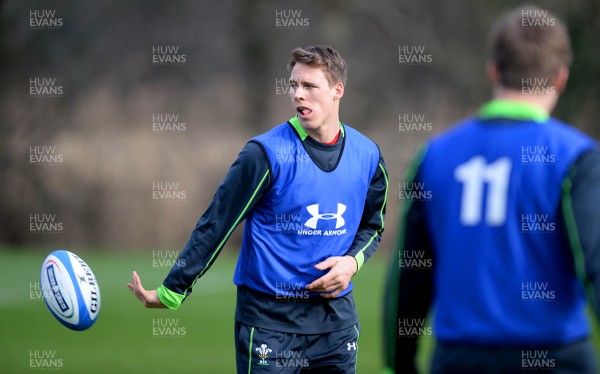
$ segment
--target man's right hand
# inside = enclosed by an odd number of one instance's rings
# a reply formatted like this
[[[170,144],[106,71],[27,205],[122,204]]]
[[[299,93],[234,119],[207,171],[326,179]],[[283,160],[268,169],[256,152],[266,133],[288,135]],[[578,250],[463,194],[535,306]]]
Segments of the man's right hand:
[[[133,271],[132,278],[132,282],[127,284],[128,287],[134,294],[142,303],[145,307],[150,308],[166,308],[166,306],[159,300],[157,290],[145,290],[136,271]]]

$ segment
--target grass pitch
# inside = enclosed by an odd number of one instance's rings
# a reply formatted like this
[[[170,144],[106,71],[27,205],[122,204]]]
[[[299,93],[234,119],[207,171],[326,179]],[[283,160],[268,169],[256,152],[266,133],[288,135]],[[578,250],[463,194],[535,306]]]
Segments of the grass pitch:
[[[178,311],[144,309],[126,286],[133,270],[138,271],[145,288],[157,288],[170,269],[165,261],[153,262],[153,252],[131,254],[71,249],[85,260],[95,273],[101,289],[101,313],[93,328],[83,332],[71,331],[56,321],[44,304],[39,287],[39,274],[41,265],[47,253],[19,248],[0,248],[0,263],[4,266],[0,276],[0,373],[58,372],[63,373],[147,373],[162,372],[218,374],[235,372],[234,329],[235,287],[232,280],[237,255],[232,252],[224,253],[206,275],[197,282],[193,293]],[[364,266],[354,280],[356,302],[362,328],[359,344],[358,372],[372,374],[382,371],[381,328],[383,285],[388,266],[388,255],[380,251]],[[422,351],[418,360],[424,373],[427,368],[427,360],[434,344],[434,338],[421,340]],[[600,347],[598,329],[595,324],[596,347]]]
[[[3,266],[0,290],[0,372],[9,373],[43,372],[48,371],[64,373],[138,373],[161,372],[194,373],[235,373],[234,329],[235,287],[232,281],[236,258],[235,253],[224,253],[206,275],[197,282],[192,294],[177,311],[144,308],[126,286],[133,270],[138,271],[145,288],[157,288],[168,272],[169,267],[164,267],[165,261],[154,262],[152,251],[142,254],[127,254],[73,250],[85,260],[95,273],[101,290],[101,310],[98,320],[89,330],[81,332],[72,331],[62,326],[51,314],[45,305],[39,289],[39,271],[46,253],[29,251],[21,248],[0,249],[0,262]],[[386,266],[384,259],[387,255],[382,254],[366,264],[355,280],[355,292],[362,329],[359,342],[358,371],[364,373],[378,373],[382,366],[380,332],[382,290]]]

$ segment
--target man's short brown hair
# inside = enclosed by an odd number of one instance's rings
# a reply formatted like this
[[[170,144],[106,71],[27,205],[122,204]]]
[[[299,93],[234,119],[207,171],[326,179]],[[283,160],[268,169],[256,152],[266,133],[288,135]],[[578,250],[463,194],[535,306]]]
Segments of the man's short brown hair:
[[[569,66],[572,58],[569,36],[563,24],[549,12],[534,6],[520,7],[509,12],[497,21],[489,33],[488,42],[491,61],[496,64],[500,77],[501,85],[508,88],[521,89],[525,80],[533,78],[543,78],[542,82],[548,82],[544,85],[550,85],[554,77],[560,68]]]
[[[298,47],[291,51],[291,58],[288,64],[288,69],[291,71],[296,64],[299,63],[305,64],[311,66],[317,66],[322,68],[330,86],[334,85],[339,82],[345,85],[347,77],[347,67],[346,63],[339,53],[336,50],[329,46],[321,45],[312,45],[305,48]]]

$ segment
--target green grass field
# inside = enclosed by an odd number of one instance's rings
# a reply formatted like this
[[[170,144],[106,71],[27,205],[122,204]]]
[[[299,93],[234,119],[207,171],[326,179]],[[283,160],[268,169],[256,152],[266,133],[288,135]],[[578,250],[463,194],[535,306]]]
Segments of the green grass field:
[[[57,322],[46,307],[39,293],[39,272],[45,253],[11,249],[0,251],[0,262],[3,266],[0,291],[0,342],[2,349],[0,356],[0,373],[14,373],[44,371],[44,368],[30,368],[30,354],[35,361],[35,355],[55,354],[54,359],[62,359],[62,367],[50,371],[68,373],[146,373],[150,372],[205,373],[235,373],[234,330],[235,289],[232,280],[236,257],[232,254],[223,254],[211,269],[197,284],[192,295],[178,311],[144,309],[126,286],[134,269],[138,272],[146,288],[154,288],[161,284],[169,269],[153,267],[152,252],[144,254],[123,254],[102,252],[76,251],[94,271],[101,289],[101,310],[98,321],[91,329],[83,332],[71,331]],[[358,368],[360,373],[378,373],[382,367],[380,332],[382,290],[386,266],[383,253],[366,264],[355,280],[355,295],[362,327]],[[162,333],[154,329],[153,323],[158,323],[164,332],[164,324],[178,324],[170,331],[176,335],[152,335]]]
[[[89,264],[99,281],[101,292],[101,311],[98,321],[90,330],[82,332],[70,331],[55,320],[40,297],[39,286],[39,272],[45,253],[22,250],[0,250],[0,263],[4,266],[0,275],[0,373],[44,372],[48,371],[66,373],[146,373],[165,372],[188,373],[235,373],[235,358],[233,334],[235,298],[235,287],[232,282],[235,258],[233,254],[223,254],[213,267],[197,284],[192,295],[178,311],[144,309],[126,286],[133,270],[137,270],[146,288],[154,288],[162,282],[169,268],[153,267],[152,252],[141,254],[124,254],[105,252],[75,251]],[[355,296],[362,328],[359,344],[358,373],[378,373],[382,370],[381,339],[380,329],[383,283],[387,267],[387,255],[382,252],[375,255],[355,278]],[[421,365],[424,369],[433,344],[433,339],[423,339],[424,350],[421,355]],[[55,355],[42,364],[61,366],[57,368],[34,367],[43,355]],[[160,335],[166,324],[170,324],[171,335]]]

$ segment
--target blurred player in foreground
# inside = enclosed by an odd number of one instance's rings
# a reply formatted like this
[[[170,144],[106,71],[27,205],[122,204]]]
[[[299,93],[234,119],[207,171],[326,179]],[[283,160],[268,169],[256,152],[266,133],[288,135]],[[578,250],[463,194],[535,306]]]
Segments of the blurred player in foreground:
[[[565,27],[551,14],[534,6],[511,11],[496,23],[489,35],[490,59],[486,71],[493,87],[493,99],[481,107],[478,114],[459,123],[450,130],[430,140],[417,155],[407,172],[407,189],[412,191],[405,202],[396,255],[387,285],[385,326],[386,344],[386,366],[391,373],[414,373],[418,338],[435,335],[437,342],[431,366],[433,373],[521,373],[533,370],[556,373],[597,373],[586,308],[586,290],[593,308],[600,295],[600,155],[595,141],[573,128],[549,116],[567,83],[571,58],[570,42]],[[433,330],[423,324],[430,308],[433,316]]]
[[[146,307],[166,307],[176,310],[190,293],[194,284],[212,265],[235,227],[245,219],[243,242],[233,281],[238,286],[235,326],[237,369],[238,373],[296,373],[307,369],[321,373],[355,373],[360,328],[353,297],[351,279],[376,249],[383,230],[388,181],[383,159],[375,143],[339,120],[339,104],[344,92],[347,72],[346,64],[337,51],[326,45],[293,49],[290,63],[290,93],[296,116],[249,141],[219,187],[208,209],[200,219],[180,257],[158,290],[145,291],[135,271],[129,287]]]

